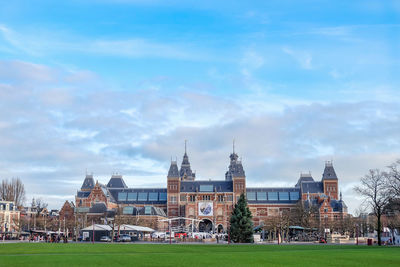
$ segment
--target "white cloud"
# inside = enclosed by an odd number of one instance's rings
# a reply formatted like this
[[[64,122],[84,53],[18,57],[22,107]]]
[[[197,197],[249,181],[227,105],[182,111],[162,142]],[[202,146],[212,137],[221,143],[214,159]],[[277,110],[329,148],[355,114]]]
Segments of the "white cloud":
[[[176,43],[160,42],[156,40],[151,40],[134,36],[132,37],[117,39],[91,39],[81,36],[75,36],[66,33],[62,34],[57,34],[49,32],[42,32],[34,35],[27,33],[17,32],[9,28],[4,25],[0,25],[0,35],[8,45],[7,50],[14,49],[16,54],[23,52],[29,55],[38,56],[53,54],[78,53],[103,55],[104,56],[113,56],[137,58],[162,58],[180,60],[192,60],[197,61],[214,60],[218,58],[217,54],[211,57],[208,52],[202,51],[193,47],[193,45],[188,43]]]
[[[312,69],[313,68],[312,63],[312,57],[310,53],[305,51],[297,51],[292,49],[288,47],[283,47],[282,50],[285,53],[291,56],[297,61],[301,68],[308,70]]]
[[[188,139],[190,160],[200,179],[222,179],[227,168],[232,138],[236,139],[238,152],[243,159],[249,185],[255,186],[272,185],[292,185],[296,183],[300,172],[310,170],[316,179],[320,179],[324,161],[333,159],[345,199],[353,199],[354,195],[349,188],[370,168],[383,168],[399,157],[400,114],[396,102],[378,100],[365,102],[355,101],[347,103],[337,102],[323,103],[274,96],[265,90],[261,93],[252,91],[233,93],[227,97],[186,91],[185,93],[160,90],[120,91],[107,90],[105,85],[97,90],[82,90],[94,82],[96,75],[81,76],[82,86],[73,79],[68,83],[71,72],[25,62],[1,61],[0,76],[6,78],[11,68],[15,72],[9,83],[0,85],[1,102],[0,115],[0,177],[9,178],[18,176],[23,179],[30,197],[34,195],[47,196],[52,207],[58,208],[65,198],[53,198],[58,195],[72,199],[86,170],[94,172],[98,180],[106,183],[112,172],[118,171],[126,177],[128,185],[164,186],[170,158],[177,156],[180,161],[183,151],[183,140]],[[352,211],[358,207],[354,203],[348,203]],[[27,69],[36,75],[26,75]]]

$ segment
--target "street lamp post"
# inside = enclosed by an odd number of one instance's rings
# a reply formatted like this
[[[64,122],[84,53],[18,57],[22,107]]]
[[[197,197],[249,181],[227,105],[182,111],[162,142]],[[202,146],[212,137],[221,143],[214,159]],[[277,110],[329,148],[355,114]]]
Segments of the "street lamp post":
[[[358,234],[358,224],[356,224],[356,245],[359,245]]]

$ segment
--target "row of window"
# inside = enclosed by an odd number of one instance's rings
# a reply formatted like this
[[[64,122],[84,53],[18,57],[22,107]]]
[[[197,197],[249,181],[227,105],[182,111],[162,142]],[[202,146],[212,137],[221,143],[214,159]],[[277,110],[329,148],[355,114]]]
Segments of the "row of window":
[[[198,199],[209,201],[211,200],[211,195],[203,195]],[[224,195],[217,195],[217,201],[220,202],[224,202]],[[189,202],[195,202],[196,200],[196,196],[194,195],[189,195]],[[186,195],[180,195],[180,201],[183,202],[187,200],[187,199]],[[227,197],[227,201],[232,201],[232,195],[228,195]]]
[[[118,201],[167,201],[167,193],[165,192],[138,192],[140,193],[134,192],[119,192],[118,195]]]
[[[130,206],[126,206],[128,207],[124,207],[123,210],[123,214],[133,214],[134,207]],[[151,215],[151,206],[146,206],[144,207],[145,209],[145,215]]]
[[[167,193],[165,192],[118,192],[118,201],[167,201]],[[247,199],[251,201],[260,200],[258,201],[268,200],[272,201],[283,200],[299,200],[300,196],[299,197],[299,192],[247,192]],[[209,200],[212,198],[208,195],[203,195],[201,200]],[[189,201],[194,202],[196,197],[192,195],[189,197]],[[224,201],[223,196],[218,195],[218,201],[220,202]],[[187,196],[181,195],[181,201],[185,201]],[[230,194],[227,200],[231,201],[232,196]]]
[[[213,192],[213,185],[200,185],[200,192]]]
[[[300,196],[299,197],[299,192],[247,192],[247,198],[249,201],[253,201],[257,200],[260,201],[267,200],[274,201],[283,200],[281,201],[288,200],[299,200]]]

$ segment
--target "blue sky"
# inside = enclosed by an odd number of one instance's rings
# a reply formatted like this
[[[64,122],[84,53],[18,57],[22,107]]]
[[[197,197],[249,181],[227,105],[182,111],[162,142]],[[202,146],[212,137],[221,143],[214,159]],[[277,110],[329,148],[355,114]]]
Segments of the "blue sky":
[[[87,169],[104,183],[114,171],[121,172],[130,186],[164,186],[170,158],[183,156],[183,140],[188,139],[191,162],[200,179],[222,179],[227,166],[232,139],[237,139],[237,151],[243,159],[249,186],[293,186],[301,172],[311,171],[315,179],[320,179],[325,160],[332,160],[340,179],[340,186],[351,211],[355,211],[361,202],[351,189],[370,168],[383,168],[399,158],[400,138],[400,89],[400,1],[250,1],[201,1],[192,1],[91,0],[87,1],[13,1],[1,4],[0,13],[0,178],[20,177],[27,186],[28,198],[41,197],[56,209],[66,199],[72,199]]]

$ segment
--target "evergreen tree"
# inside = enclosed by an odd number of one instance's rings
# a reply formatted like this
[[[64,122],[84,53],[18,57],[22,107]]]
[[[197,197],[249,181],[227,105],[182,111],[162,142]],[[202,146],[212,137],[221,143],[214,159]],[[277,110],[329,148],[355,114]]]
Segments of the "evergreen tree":
[[[247,204],[247,201],[244,194],[241,195],[237,203],[236,203],[230,219],[230,227],[229,231],[231,240],[236,243],[250,243],[254,242],[253,237],[253,227],[252,216]]]

